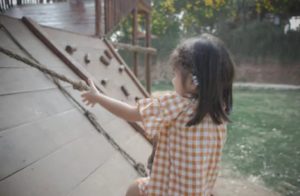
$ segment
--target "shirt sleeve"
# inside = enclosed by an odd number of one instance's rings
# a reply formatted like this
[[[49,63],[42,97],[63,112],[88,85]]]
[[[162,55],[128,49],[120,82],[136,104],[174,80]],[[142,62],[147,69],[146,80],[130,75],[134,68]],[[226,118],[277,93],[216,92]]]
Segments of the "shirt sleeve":
[[[161,130],[170,124],[180,113],[183,109],[183,108],[186,104],[186,99],[179,96],[180,95],[174,94],[170,94],[162,96],[155,98],[150,98],[142,99],[138,101],[138,105],[139,111],[141,115],[143,124],[147,135],[148,135],[152,138],[153,137]]]

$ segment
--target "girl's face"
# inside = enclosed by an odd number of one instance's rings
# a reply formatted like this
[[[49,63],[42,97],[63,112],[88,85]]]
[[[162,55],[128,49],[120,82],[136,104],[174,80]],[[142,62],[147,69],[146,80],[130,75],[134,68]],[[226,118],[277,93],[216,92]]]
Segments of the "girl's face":
[[[192,97],[190,96],[196,93],[197,86],[195,85],[194,84],[192,80],[192,74],[188,74],[188,75],[184,82],[184,79],[180,70],[175,68],[174,71],[174,76],[172,80],[172,83],[174,87],[174,90],[180,95],[184,97]]]

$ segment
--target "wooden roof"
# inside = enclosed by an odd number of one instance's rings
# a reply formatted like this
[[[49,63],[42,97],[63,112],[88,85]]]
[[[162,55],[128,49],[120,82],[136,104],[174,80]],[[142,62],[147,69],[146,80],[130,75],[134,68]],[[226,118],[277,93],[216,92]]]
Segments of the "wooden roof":
[[[110,143],[92,125],[78,105],[67,96],[55,85],[50,77],[23,63],[0,53],[0,171],[0,195],[13,196],[90,195],[124,195],[128,186],[138,175],[134,169]],[[136,97],[143,97],[148,96],[122,60],[106,41],[95,38],[78,35],[50,28],[41,27],[30,20],[19,20],[0,15],[0,46],[10,50],[24,57],[33,58],[40,63],[57,72],[61,73],[74,80],[86,79],[84,77],[92,77],[102,91],[111,96],[130,103],[134,102]],[[98,122],[124,150],[128,153],[138,162],[145,163],[152,147],[143,136],[135,131],[131,125],[109,113],[103,108],[98,106],[94,108],[86,108],[95,114]],[[85,107],[80,98],[80,92],[74,90],[69,84],[61,83],[66,90],[80,104]],[[108,66],[104,65],[98,58],[104,55],[104,51],[109,51],[112,57]],[[64,50],[67,45],[75,46],[77,50],[71,55]],[[129,93],[128,97],[120,90],[123,85]],[[88,53],[89,63],[83,60]],[[106,85],[101,85],[102,79],[106,79]],[[123,67],[123,71],[119,72],[119,67]]]

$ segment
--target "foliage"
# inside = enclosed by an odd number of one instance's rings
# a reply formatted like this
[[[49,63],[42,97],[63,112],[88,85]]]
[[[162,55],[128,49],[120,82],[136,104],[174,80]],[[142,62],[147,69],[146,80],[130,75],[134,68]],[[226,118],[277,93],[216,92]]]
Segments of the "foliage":
[[[300,54],[299,35],[300,31],[284,33],[284,26],[287,22],[288,18],[293,15],[300,15],[300,0],[188,0],[184,1],[180,0],[153,0],[152,17],[152,33],[159,38],[152,40],[152,46],[158,49],[157,57],[158,63],[165,62],[173,48],[184,38],[198,35],[204,32],[212,33],[222,38],[236,56],[241,60],[251,59],[251,61],[256,60],[260,62],[271,60],[279,64],[294,63],[298,63],[300,59]],[[120,42],[130,43],[132,30],[132,17],[128,17],[120,26],[116,39]],[[127,52],[122,52],[124,59],[131,65],[132,55]],[[270,19],[270,14],[280,18],[280,24],[276,26]],[[139,16],[139,27],[140,31],[145,30],[143,17]],[[144,40],[139,40],[139,45],[144,45]],[[145,62],[142,58],[139,62]]]
[[[282,15],[280,16],[287,17],[287,18],[293,16],[300,15],[300,1],[298,0],[256,0],[256,10],[258,13],[267,12]]]
[[[170,17],[179,21],[181,25],[180,27],[182,31],[186,33],[191,30],[192,30],[198,33],[202,30],[203,27],[213,27],[216,20],[216,18],[226,15],[230,14],[230,10],[228,10],[229,1],[221,0],[196,0],[192,1],[190,0],[186,1],[176,0],[165,0],[167,1],[154,0],[153,3],[155,12],[161,13],[166,17]],[[153,21],[154,21],[153,26],[155,25],[155,21],[158,20],[162,23],[164,18],[158,17],[157,19],[154,14]]]
[[[296,62],[300,62],[300,45],[297,43],[300,43],[300,31],[292,31],[285,33],[280,27],[268,22],[253,21],[244,27],[240,26],[231,30],[227,27],[220,28],[217,34],[226,44],[231,51],[239,60],[244,59],[250,58],[259,61],[265,60],[266,61],[272,59],[272,62],[275,62],[279,64],[292,64]]]

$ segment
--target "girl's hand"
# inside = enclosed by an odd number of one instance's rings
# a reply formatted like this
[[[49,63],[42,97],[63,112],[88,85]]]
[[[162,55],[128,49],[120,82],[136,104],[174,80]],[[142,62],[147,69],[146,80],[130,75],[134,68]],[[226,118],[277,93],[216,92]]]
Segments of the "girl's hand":
[[[99,99],[100,93],[95,86],[92,80],[91,81],[89,78],[88,83],[90,87],[90,90],[88,92],[84,93],[81,95],[82,99],[83,102],[88,106],[94,107],[96,103],[97,103]]]

